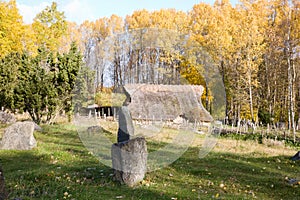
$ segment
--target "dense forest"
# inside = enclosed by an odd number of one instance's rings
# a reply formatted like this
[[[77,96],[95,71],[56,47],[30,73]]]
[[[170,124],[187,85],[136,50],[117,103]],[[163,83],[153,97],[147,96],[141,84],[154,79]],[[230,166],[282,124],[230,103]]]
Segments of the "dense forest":
[[[10,1],[0,1],[0,106],[13,111],[28,111],[35,121],[40,121],[42,116],[46,116],[49,121],[60,111],[73,112],[70,103],[72,95],[84,95],[82,91],[72,94],[72,90],[77,81],[79,86],[86,89],[90,86],[96,86],[98,92],[107,87],[114,87],[128,83],[180,84],[184,78],[189,84],[200,84],[205,86],[204,105],[210,110],[214,100],[214,95],[206,84],[205,75],[205,66],[209,65],[218,69],[226,92],[226,101],[225,114],[231,122],[235,123],[242,119],[248,119],[252,121],[273,124],[284,122],[290,130],[295,131],[300,123],[300,81],[299,77],[300,67],[300,2],[296,0],[242,0],[233,7],[228,0],[217,0],[213,5],[202,3],[195,5],[188,13],[171,9],[164,9],[156,11],[139,10],[123,18],[116,15],[78,24],[66,21],[63,11],[58,11],[56,2],[46,8],[35,17],[32,24],[24,24],[20,15],[15,0]]]

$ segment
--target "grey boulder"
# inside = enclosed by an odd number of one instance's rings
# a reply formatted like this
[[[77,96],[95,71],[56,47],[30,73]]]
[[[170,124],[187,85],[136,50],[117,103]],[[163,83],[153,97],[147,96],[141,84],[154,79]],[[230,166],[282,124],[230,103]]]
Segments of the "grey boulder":
[[[16,122],[16,118],[12,114],[1,111],[0,112],[0,123],[7,124],[14,123]]]
[[[29,150],[37,146],[37,143],[35,138],[33,134],[35,129],[35,123],[31,122],[16,122],[16,123],[12,125],[5,129],[0,145],[0,149],[15,150]]]

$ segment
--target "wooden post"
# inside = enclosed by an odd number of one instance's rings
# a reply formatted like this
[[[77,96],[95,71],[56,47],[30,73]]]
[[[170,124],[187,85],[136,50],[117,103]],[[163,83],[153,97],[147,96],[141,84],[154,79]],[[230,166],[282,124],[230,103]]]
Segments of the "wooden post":
[[[116,109],[117,108],[113,107],[113,120],[117,119],[116,118]]]

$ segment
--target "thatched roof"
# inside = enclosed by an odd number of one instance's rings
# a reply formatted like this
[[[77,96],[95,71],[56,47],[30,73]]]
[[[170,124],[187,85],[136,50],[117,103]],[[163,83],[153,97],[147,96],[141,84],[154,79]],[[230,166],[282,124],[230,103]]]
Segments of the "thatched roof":
[[[212,121],[213,119],[207,110],[206,111],[201,102],[201,96],[203,92],[204,87],[197,85],[160,85],[138,84],[129,84],[124,86],[124,88],[131,98],[131,102],[128,106],[131,113],[133,119],[165,120],[173,120],[180,115],[183,116],[191,122],[197,121],[208,122]]]

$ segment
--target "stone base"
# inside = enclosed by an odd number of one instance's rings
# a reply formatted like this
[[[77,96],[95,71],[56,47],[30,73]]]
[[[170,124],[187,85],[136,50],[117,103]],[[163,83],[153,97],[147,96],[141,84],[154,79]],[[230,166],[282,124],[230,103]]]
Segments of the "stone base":
[[[126,141],[127,142],[116,143],[112,145],[111,153],[112,155],[112,163],[114,170],[114,179],[131,187],[137,184],[142,181],[144,177],[147,170],[147,151],[146,140],[143,138],[136,138]]]

